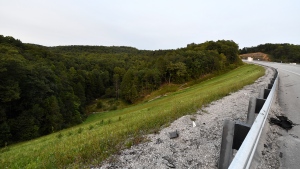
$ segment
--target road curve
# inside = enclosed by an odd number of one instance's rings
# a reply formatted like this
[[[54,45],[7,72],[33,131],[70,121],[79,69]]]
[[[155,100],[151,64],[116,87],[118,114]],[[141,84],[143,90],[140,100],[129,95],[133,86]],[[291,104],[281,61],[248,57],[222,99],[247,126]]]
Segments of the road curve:
[[[256,63],[272,67],[277,69],[279,73],[278,94],[278,98],[279,104],[284,114],[291,120],[296,124],[300,124],[300,66],[298,65],[284,64],[280,63],[257,61],[253,61]],[[300,125],[297,125],[287,132],[282,130],[282,137],[279,137],[280,145],[280,150],[279,154],[280,158],[280,169],[300,169]]]

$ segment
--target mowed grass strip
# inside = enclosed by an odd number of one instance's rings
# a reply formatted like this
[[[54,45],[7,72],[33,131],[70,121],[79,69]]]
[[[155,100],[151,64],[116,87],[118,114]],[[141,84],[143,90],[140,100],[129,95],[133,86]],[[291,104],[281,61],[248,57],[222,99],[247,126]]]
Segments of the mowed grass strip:
[[[181,116],[194,113],[204,105],[221,98],[232,92],[236,91],[244,86],[252,83],[258,78],[264,75],[265,71],[264,68],[254,65],[243,65],[237,69],[177,92],[168,95],[149,102],[140,104],[119,110],[91,115],[83,124],[46,136],[33,140],[6,147],[0,150],[0,164],[1,168],[81,168],[99,164],[111,155],[118,152],[119,150],[141,142],[144,134],[156,132],[163,126],[167,125]]]

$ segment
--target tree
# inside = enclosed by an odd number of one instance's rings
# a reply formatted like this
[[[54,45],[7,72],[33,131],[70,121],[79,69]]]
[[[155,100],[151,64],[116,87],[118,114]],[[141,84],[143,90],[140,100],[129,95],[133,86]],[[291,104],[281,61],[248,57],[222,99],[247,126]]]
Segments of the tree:
[[[171,83],[171,80],[178,83],[185,81],[185,80],[187,73],[185,64],[181,62],[175,63],[170,62],[168,66],[167,67],[167,72],[169,79],[169,83]]]
[[[233,64],[238,65],[240,61],[238,57],[237,44],[232,41],[211,41],[199,44],[192,43],[185,48],[170,50],[158,50],[152,51],[135,49],[131,47],[79,46],[68,46],[48,47],[31,44],[23,44],[20,40],[0,35],[0,138],[0,147],[7,143],[12,143],[30,139],[60,130],[81,123],[86,116],[85,107],[97,98],[121,98],[133,104],[140,98],[159,88],[162,83],[183,83],[226,68]],[[264,46],[260,46],[256,49],[270,52],[274,58],[290,60],[300,60],[299,46],[287,44],[276,45],[268,44]]]
[[[137,88],[134,72],[132,69],[129,69],[125,74],[122,80],[121,87],[121,93],[124,99],[129,102],[132,103],[138,98],[138,92],[136,86]]]
[[[115,93],[116,99],[119,99],[120,95],[120,84],[124,75],[126,72],[126,70],[124,68],[116,67],[115,66],[114,71],[113,80],[115,89]]]
[[[62,127],[63,121],[64,121],[62,116],[60,112],[60,108],[56,97],[55,96],[51,96],[47,98],[46,98],[43,104],[43,108],[46,113],[45,114],[44,123],[43,121],[42,129],[42,133],[51,133],[60,130]]]
[[[3,122],[1,123],[0,121],[0,147],[6,146],[10,141],[10,139],[12,136],[10,132],[10,128],[8,124],[6,123],[8,122]]]
[[[10,128],[8,124],[7,125],[7,120],[6,115],[4,110],[0,107],[0,147],[2,147],[8,144],[12,135],[11,134]]]
[[[16,58],[11,58],[10,56],[6,55],[1,55],[0,60],[0,80],[1,78],[0,85],[0,101],[4,102],[8,102],[19,99],[21,90],[20,91],[19,81],[24,75],[26,71],[24,65],[24,61],[22,57],[18,56],[14,57]]]

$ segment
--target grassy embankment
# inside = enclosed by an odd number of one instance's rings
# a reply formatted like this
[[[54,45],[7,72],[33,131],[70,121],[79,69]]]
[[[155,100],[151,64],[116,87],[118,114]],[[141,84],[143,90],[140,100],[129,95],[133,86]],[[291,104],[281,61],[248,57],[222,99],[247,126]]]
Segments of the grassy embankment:
[[[184,115],[193,113],[207,103],[225,96],[232,92],[237,90],[248,84],[252,83],[265,72],[263,68],[255,65],[244,65],[234,70],[190,87],[170,94],[167,96],[133,106],[124,109],[91,115],[83,124],[46,136],[33,140],[6,147],[0,150],[0,164],[1,168],[80,168],[89,164],[98,164],[112,154],[116,153],[120,148],[129,147],[142,141],[142,134],[157,132],[161,127],[169,124],[176,119]]]

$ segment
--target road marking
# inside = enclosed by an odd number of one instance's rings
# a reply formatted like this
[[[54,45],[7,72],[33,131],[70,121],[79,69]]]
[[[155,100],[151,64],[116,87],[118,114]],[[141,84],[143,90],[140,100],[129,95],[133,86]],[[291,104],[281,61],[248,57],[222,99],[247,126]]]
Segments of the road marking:
[[[298,73],[293,72],[285,69],[281,69],[283,70],[297,75],[300,76],[300,74]]]

